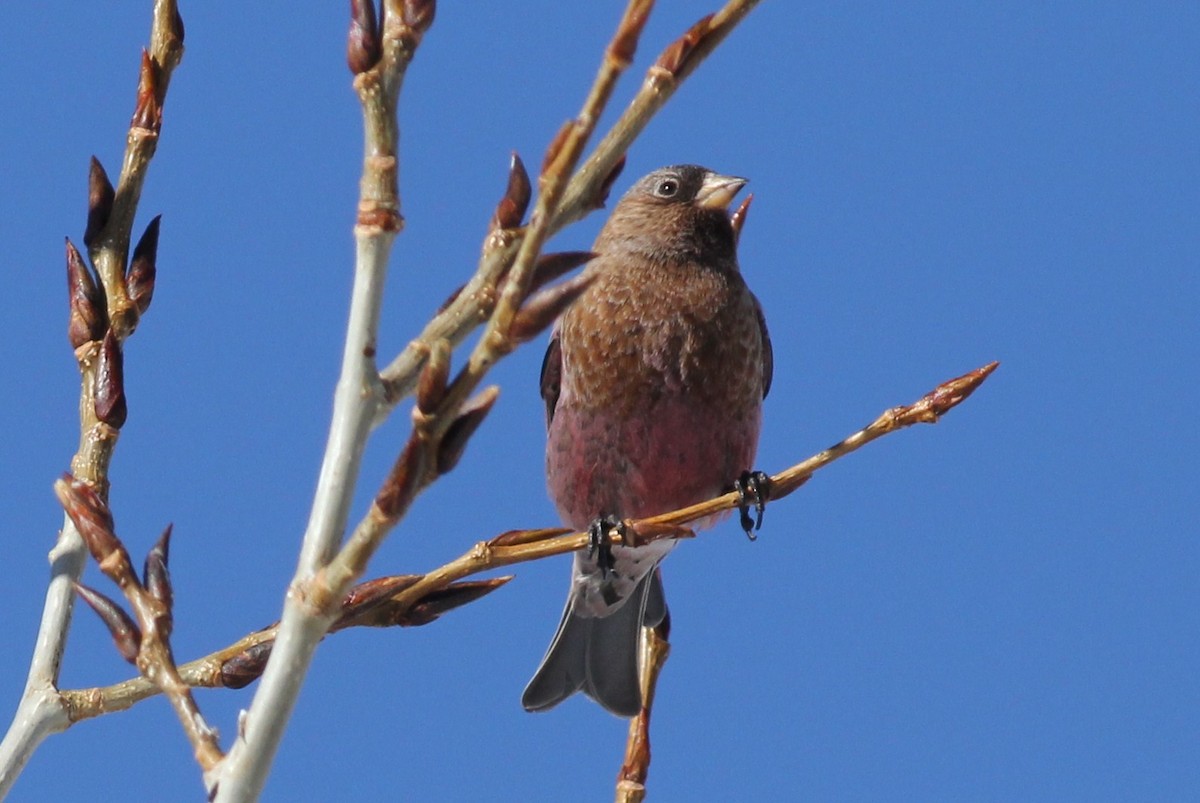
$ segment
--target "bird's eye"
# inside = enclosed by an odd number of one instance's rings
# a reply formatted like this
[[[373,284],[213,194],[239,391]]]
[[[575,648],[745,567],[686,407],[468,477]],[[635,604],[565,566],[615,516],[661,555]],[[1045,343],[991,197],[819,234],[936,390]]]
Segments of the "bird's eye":
[[[673,179],[664,179],[658,183],[655,190],[655,194],[661,198],[670,198],[675,196],[678,191],[679,186],[677,181]]]

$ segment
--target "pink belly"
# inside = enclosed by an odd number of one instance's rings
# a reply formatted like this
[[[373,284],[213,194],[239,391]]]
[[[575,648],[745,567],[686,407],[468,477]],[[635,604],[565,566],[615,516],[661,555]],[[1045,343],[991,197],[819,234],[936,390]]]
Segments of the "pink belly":
[[[581,530],[597,517],[638,518],[654,515],[705,500],[730,487],[742,471],[752,468],[761,416],[757,404],[740,417],[727,410],[713,410],[694,396],[667,397],[622,420],[603,411],[584,410],[561,402],[550,427],[547,450],[547,473],[550,492],[565,523]]]

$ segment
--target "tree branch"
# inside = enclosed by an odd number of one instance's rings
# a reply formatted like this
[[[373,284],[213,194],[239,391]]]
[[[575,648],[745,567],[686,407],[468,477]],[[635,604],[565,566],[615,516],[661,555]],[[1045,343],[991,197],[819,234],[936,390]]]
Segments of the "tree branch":
[[[81,374],[79,446],[71,461],[72,474],[90,484],[102,498],[108,495],[108,468],[125,415],[120,348],[148,304],[153,282],[153,268],[147,277],[145,263],[135,279],[125,272],[133,221],[145,177],[161,131],[162,109],[171,75],[183,56],[183,28],[175,0],[155,0],[149,50],[143,52],[135,112],[130,124],[121,174],[115,191],[98,162],[94,160],[89,178],[89,213],[84,236],[96,278],[72,245],[68,244],[68,284],[71,304],[68,334],[75,351]],[[4,797],[41,741],[71,724],[56,687],[73,610],[74,584],[82,574],[87,552],[73,524],[66,518],[50,556],[51,574],[26,686],[13,721],[0,746],[0,798]],[[141,287],[136,299],[129,293],[129,284]]]
[[[508,581],[509,577],[485,581],[485,587],[461,583],[466,578],[486,571],[573,552],[589,547],[590,534],[559,527],[508,531],[478,543],[460,557],[428,573],[370,581],[393,586],[382,600],[376,600],[366,612],[352,610],[340,626],[405,626],[432,621],[422,609],[434,605],[438,614],[448,609],[436,596],[465,586],[467,592],[454,601],[466,605]],[[831,447],[771,476],[771,501],[777,502],[804,484],[814,473],[871,442],[914,424],[934,423],[974,392],[999,365],[996,361],[941,384],[913,404],[888,409],[873,422]],[[223,649],[179,667],[181,676],[192,686],[240,688],[253,680],[266,661],[278,624],[250,634]],[[627,521],[624,537],[616,528],[609,535],[615,543],[641,544],[664,537],[691,537],[687,523],[739,507],[738,493],[732,491],[699,504],[646,519]],[[126,708],[158,693],[144,678],[135,678],[112,686],[63,692],[73,722]],[[667,633],[661,633],[664,644],[651,649],[663,652]],[[635,779],[632,771],[626,781]]]

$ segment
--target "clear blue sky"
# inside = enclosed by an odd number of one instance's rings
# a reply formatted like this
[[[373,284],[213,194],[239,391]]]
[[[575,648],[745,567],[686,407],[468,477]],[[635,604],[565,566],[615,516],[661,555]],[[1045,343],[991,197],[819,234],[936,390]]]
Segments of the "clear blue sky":
[[[952,376],[997,358],[1004,363],[983,390],[939,425],[897,434],[824,471],[802,491],[772,507],[755,545],[730,522],[675,551],[665,566],[675,643],[655,712],[652,800],[1180,800],[1200,793],[1200,555],[1197,488],[1200,273],[1200,12],[1194,3],[915,3],[802,4],[767,1],[678,95],[633,150],[619,188],[656,166],[689,160],[750,178],[756,201],[740,246],[743,271],[763,302],[775,340],[775,383],[766,408],[759,467],[778,471]],[[162,142],[144,194],[138,226],[163,213],[158,285],[152,309],[127,348],[128,415],[111,474],[119,531],[137,555],[173,520],[178,654],[193,658],[275,619],[292,570],[326,433],[350,276],[361,119],[344,64],[344,4],[185,4],[187,55],[170,89]],[[322,646],[266,792],[266,799],[610,800],[626,726],[580,697],[538,717],[521,711],[518,697],[556,625],[567,583],[567,558],[525,567],[503,591],[426,629],[340,633]],[[6,725],[23,684],[60,512],[49,487],[76,447],[77,374],[67,339],[62,237],[82,235],[88,156],[117,173],[151,3],[6,6],[0,12],[0,212],[6,297],[0,374],[6,423],[0,458],[6,579],[0,586],[0,709]],[[578,108],[622,4],[541,2],[495,5],[445,2],[409,76],[402,108],[402,189],[408,229],[395,250],[380,352],[394,353],[473,266],[513,148],[536,165],[551,133]],[[505,529],[556,523],[544,491],[538,343],[501,365],[502,400],[456,472],[425,497],[377,557],[377,573],[422,572]],[[159,699],[53,738],[36,754],[11,799],[198,799],[199,776],[169,707]],[[96,619],[82,611],[66,652],[64,685],[96,685],[129,675]],[[663,0],[615,104],[621,107],[660,47],[717,3]],[[373,440],[363,472],[369,494],[404,438],[403,413]],[[228,740],[249,692],[201,692],[200,703]],[[587,248],[601,220],[597,216],[556,239],[553,248]]]

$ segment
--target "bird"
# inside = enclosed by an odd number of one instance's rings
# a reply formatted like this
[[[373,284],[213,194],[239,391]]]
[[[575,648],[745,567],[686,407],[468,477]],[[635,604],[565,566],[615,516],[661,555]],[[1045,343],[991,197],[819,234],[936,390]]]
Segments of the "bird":
[[[521,698],[526,711],[545,711],[580,690],[618,717],[635,717],[642,706],[638,660],[641,626],[657,626],[668,614],[658,566],[676,543],[668,537],[632,547],[605,543],[606,533],[624,519],[652,516],[711,498],[734,487],[755,496],[760,511],[768,488],[766,475],[749,471],[757,449],[764,401],[773,377],[773,354],[762,308],[740,274],[729,204],[748,180],[694,165],[658,168],[635,183],[614,207],[591,249],[596,255],[583,271],[591,282],[555,323],[539,380],[547,421],[547,488],[565,525],[591,533],[593,548],[575,552],[568,600],[557,631],[544,658]],[[711,526],[721,514],[697,525]],[[742,525],[750,532],[745,506]]]

